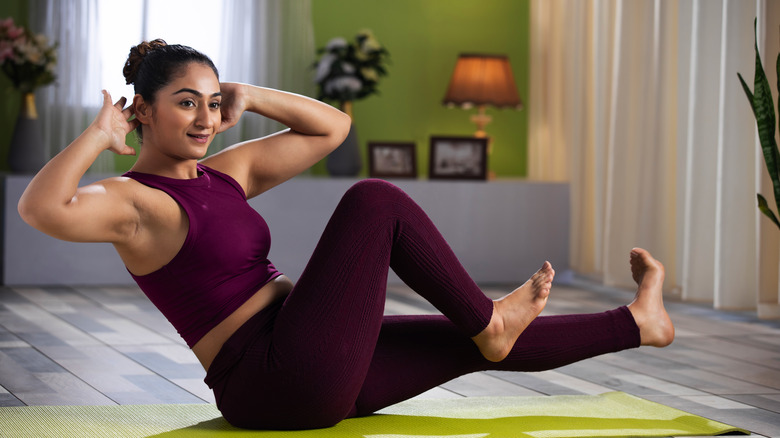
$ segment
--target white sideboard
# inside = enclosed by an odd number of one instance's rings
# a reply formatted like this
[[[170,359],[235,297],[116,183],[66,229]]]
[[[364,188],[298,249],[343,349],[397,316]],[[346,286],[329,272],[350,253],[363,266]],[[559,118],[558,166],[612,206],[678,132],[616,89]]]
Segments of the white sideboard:
[[[545,260],[549,260],[560,274],[568,270],[569,250],[569,184],[531,182],[522,180],[500,180],[485,182],[453,182],[392,180],[422,206],[445,237],[469,273],[479,283],[519,283],[528,278]],[[22,221],[16,210],[18,200],[31,177],[20,175],[5,175],[3,179],[3,284],[15,286],[70,285],[126,285],[134,283],[110,244],[63,242],[42,234]],[[349,179],[300,177],[289,181],[249,202],[261,213],[272,230],[272,247],[269,257],[278,269],[295,280],[301,273],[330,215],[344,192],[357,180]],[[401,281],[391,274],[391,284]],[[98,178],[85,178],[85,184]]]

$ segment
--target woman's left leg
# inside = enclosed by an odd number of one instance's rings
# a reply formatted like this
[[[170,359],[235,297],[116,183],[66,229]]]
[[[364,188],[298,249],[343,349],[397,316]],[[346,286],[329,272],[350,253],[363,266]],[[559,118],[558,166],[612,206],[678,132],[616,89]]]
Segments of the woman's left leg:
[[[638,347],[640,343],[639,330],[629,310],[625,306],[610,311],[592,314],[549,316],[541,316],[535,319],[520,336],[507,358],[500,362],[486,360],[472,341],[442,315],[413,316],[389,316],[385,318],[371,365],[356,403],[355,416],[367,415],[389,405],[405,400],[460,376],[477,371],[494,370],[519,371],[539,371],[552,369],[602,354]]]

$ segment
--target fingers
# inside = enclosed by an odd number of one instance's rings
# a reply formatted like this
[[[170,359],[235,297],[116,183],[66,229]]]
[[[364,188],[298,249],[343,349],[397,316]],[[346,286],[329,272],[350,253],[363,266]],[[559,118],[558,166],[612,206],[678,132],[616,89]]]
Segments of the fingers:
[[[125,118],[126,119],[130,119],[130,117],[134,115],[134,108],[131,104],[131,106],[129,106],[123,110],[122,109],[122,113]],[[137,119],[133,119],[133,121],[137,121]]]
[[[132,107],[124,108],[128,101],[126,97],[122,96],[117,102],[112,104],[112,100],[111,93],[104,89],[102,90],[103,100],[103,105],[112,105],[124,112],[129,110],[131,112],[128,114],[128,118],[132,113]]]
[[[228,120],[223,119],[221,124],[220,125],[217,130],[217,134],[223,132],[232,127],[236,124],[234,121]]]
[[[111,95],[106,89],[102,90],[103,98],[103,104],[106,105],[111,105],[112,99]],[[112,105],[114,106],[121,110],[123,108],[127,101],[126,97],[122,96],[115,104]]]
[[[127,101],[126,97],[122,96],[114,105],[116,107],[121,110],[123,109]]]
[[[134,130],[140,125],[140,121],[136,118],[131,119],[133,120],[128,120],[128,122],[127,122],[130,126],[130,131]],[[127,109],[130,110],[130,108]]]
[[[117,153],[120,155],[136,155],[136,153],[135,149],[129,146],[125,145],[124,144],[124,148],[120,151]]]

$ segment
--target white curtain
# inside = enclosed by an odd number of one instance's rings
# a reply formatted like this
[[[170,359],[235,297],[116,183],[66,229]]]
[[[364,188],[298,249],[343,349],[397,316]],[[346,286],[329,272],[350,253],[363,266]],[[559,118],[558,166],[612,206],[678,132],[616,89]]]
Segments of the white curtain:
[[[107,8],[109,0],[32,0],[30,10],[36,31],[45,33],[50,40],[59,42],[56,86],[43,88],[38,94],[38,104],[44,125],[45,140],[53,156],[77,137],[93,119],[102,102],[100,88],[110,88],[101,78],[101,42],[114,32],[123,32],[111,55],[120,54],[122,63],[129,48],[145,37],[149,39],[158,36],[146,34],[158,32],[148,26],[147,20],[154,19],[160,22],[159,3],[149,3],[153,0],[137,0],[124,3],[122,7],[133,12],[126,23],[99,23],[99,7]],[[222,34],[212,36],[219,39],[221,47],[217,56],[212,56],[223,80],[244,82],[314,96],[311,66],[315,56],[310,0],[222,0]],[[211,148],[210,153],[236,142],[269,134],[281,128],[275,122],[253,115],[244,115],[238,126],[218,136]],[[96,173],[114,172],[114,154],[105,151],[89,170]]]
[[[102,102],[100,88],[96,88],[95,84],[99,83],[100,58],[94,55],[98,39],[97,24],[98,0],[35,0],[30,3],[31,24],[37,33],[43,33],[52,41],[58,42],[58,61],[56,69],[57,80],[54,85],[45,87],[36,92],[37,104],[43,126],[44,141],[49,151],[49,156],[54,156],[76,138],[89,124],[94,118]],[[113,157],[110,152],[103,152],[90,168],[90,172],[109,172],[114,170]]]
[[[219,57],[216,61],[220,67],[221,79],[248,83],[313,96],[315,92],[311,67],[316,53],[311,15],[311,0],[224,0],[223,27],[225,31]],[[270,134],[282,128],[277,122],[246,113],[236,127],[220,135],[212,148],[217,149],[240,141]]]
[[[570,181],[572,197],[571,263],[574,270],[612,285],[629,287],[632,283],[626,256],[632,246],[645,246],[666,264],[668,286],[687,300],[712,302],[716,308],[758,308],[761,316],[772,316],[778,309],[778,232],[759,216],[754,195],[760,190],[770,196],[756,137],[755,122],[736,75],[740,71],[752,86],[754,58],[753,18],[759,16],[759,42],[773,88],[779,13],[776,2],[720,0],[710,1],[533,0],[532,5],[532,38],[529,150],[529,175],[534,179]]]

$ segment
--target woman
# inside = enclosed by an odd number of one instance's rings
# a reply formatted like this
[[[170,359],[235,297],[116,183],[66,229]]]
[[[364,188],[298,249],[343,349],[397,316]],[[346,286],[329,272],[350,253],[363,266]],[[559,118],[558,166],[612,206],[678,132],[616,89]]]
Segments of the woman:
[[[430,220],[411,199],[393,185],[376,179],[359,182],[344,195],[296,286],[267,260],[271,239],[266,223],[246,202],[319,162],[343,141],[350,126],[349,117],[327,105],[302,96],[244,84],[221,83],[212,61],[193,49],[156,40],[132,48],[123,72],[137,93],[126,109],[124,97],[114,104],[106,91],[100,112],[92,124],[34,177],[18,204],[23,220],[44,232],[63,240],[112,242],[135,281],[177,329],[207,371],[206,383],[213,388],[219,409],[230,423],[245,428],[292,429],[328,427],[347,417],[365,415],[470,372],[491,369],[529,371],[553,368],[592,356],[642,345],[665,346],[672,341],[675,332],[662,303],[663,266],[645,250],[633,249],[629,260],[639,291],[630,305],[599,314],[537,317],[545,306],[555,272],[548,262],[523,285],[498,301],[489,300],[469,277]],[[232,127],[246,110],[273,119],[290,128],[271,136],[238,144],[203,159],[214,135]],[[444,315],[383,317],[386,281],[390,266],[411,287],[436,306]],[[135,128],[143,144],[131,172],[79,188],[78,182],[101,151],[135,154],[125,143],[125,136]]]

